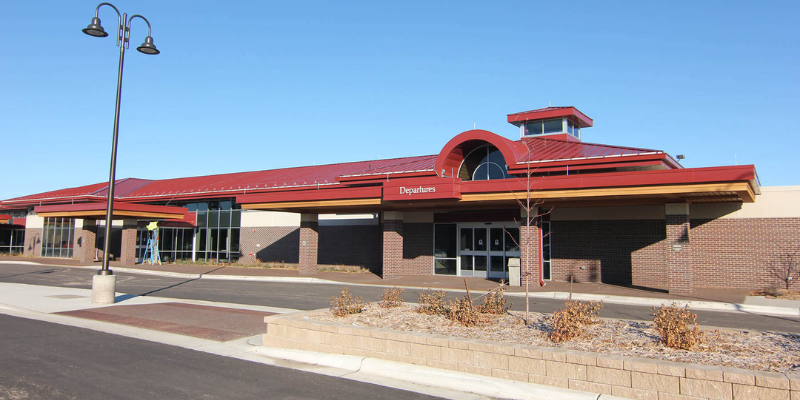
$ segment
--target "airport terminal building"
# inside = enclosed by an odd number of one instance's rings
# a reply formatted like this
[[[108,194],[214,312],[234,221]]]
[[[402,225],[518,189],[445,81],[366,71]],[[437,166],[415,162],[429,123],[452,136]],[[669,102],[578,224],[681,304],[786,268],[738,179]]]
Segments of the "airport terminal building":
[[[494,278],[507,278],[508,259],[520,257],[531,269],[530,280],[596,282],[661,289],[686,294],[697,288],[760,288],[784,284],[781,272],[800,247],[800,187],[760,187],[754,165],[685,168],[664,151],[584,142],[581,133],[594,122],[574,107],[550,107],[507,115],[508,122],[519,127],[519,137],[509,139],[484,130],[471,130],[456,135],[436,154],[411,157],[162,180],[122,179],[116,182],[111,254],[123,263],[141,262],[146,242],[146,223],[159,220],[161,260],[210,260],[245,263],[262,262],[297,264],[300,274],[313,274],[319,264],[366,266],[387,279],[405,275],[432,274]],[[2,200],[0,204],[0,252],[40,257],[76,258],[87,263],[95,260],[102,245],[107,182]],[[533,223],[528,227],[523,203],[531,199]]]

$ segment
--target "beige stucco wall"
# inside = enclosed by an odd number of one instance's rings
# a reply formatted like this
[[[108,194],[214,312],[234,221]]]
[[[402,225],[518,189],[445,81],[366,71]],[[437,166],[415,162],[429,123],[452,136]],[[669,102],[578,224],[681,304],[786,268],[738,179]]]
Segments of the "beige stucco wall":
[[[800,218],[800,186],[777,186],[775,187],[761,187],[761,194],[757,195],[755,203],[739,203],[691,204],[690,209],[691,218],[705,219],[724,218]]]
[[[245,228],[264,227],[293,226],[300,227],[300,213],[292,213],[268,211],[246,210],[242,210],[241,217],[241,227]]]
[[[28,215],[26,218],[26,228],[31,229],[42,229],[43,227],[44,222],[44,218],[41,217],[37,215]]]
[[[665,219],[665,213],[663,204],[656,206],[630,206],[608,207],[556,208],[551,211],[550,216],[551,220],[556,221],[575,221],[598,220],[620,220],[643,219]]]

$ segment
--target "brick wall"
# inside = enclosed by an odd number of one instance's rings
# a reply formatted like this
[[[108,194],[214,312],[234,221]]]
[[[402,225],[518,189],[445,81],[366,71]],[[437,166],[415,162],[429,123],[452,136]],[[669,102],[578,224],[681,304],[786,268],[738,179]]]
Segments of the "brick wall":
[[[379,225],[344,225],[340,226],[319,226],[319,264],[355,266],[366,267],[376,273],[380,273],[381,259],[381,234]]]
[[[607,220],[603,221],[551,221],[551,260],[553,281],[568,281],[571,273],[578,282],[601,282],[613,284],[631,284],[665,289],[667,284],[664,268],[664,241],[666,237],[665,220]]]
[[[404,243],[403,234],[403,221],[388,219],[381,222],[382,240],[382,277],[385,279],[394,279],[398,278],[404,274],[403,245]]]
[[[244,264],[252,263],[258,260],[265,262],[297,264],[299,261],[299,228],[295,226],[277,227],[240,228],[240,250],[242,255],[239,261]]]
[[[541,240],[541,229],[537,226],[520,226],[520,248],[521,252],[520,257],[520,281],[523,286],[526,282],[538,284],[540,263],[539,256]]]
[[[74,249],[74,256],[79,259],[81,263],[92,263],[95,258],[95,246],[97,234],[97,226],[93,220],[84,220],[82,228],[76,228],[75,231],[76,243]]]
[[[694,287],[717,288],[740,288],[757,289],[783,284],[775,274],[776,270],[793,254],[798,255],[794,259],[795,266],[800,264],[800,218],[761,218],[759,219],[692,219],[690,238],[693,248]],[[800,289],[799,277],[795,277],[792,289]]]
[[[666,215],[666,241],[664,246],[668,287],[670,293],[691,293],[693,290],[693,275],[692,242],[690,239],[690,222],[688,215]]]
[[[124,264],[135,264],[136,258],[136,247],[137,225],[137,220],[125,220],[123,226],[121,234],[121,241],[119,261]]]
[[[433,223],[403,223],[403,252],[402,256],[403,260],[402,275],[429,275],[433,274]]]
[[[317,268],[319,248],[319,244],[318,221],[301,220],[299,237],[300,241],[299,246],[299,275],[312,275],[317,272]]]

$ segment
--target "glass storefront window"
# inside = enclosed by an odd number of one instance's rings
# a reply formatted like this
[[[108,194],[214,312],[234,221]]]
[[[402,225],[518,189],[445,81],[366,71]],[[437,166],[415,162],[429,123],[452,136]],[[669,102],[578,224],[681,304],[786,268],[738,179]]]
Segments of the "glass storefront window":
[[[451,223],[447,224],[434,224],[434,273],[442,275],[457,275],[457,255],[458,251],[457,240],[457,225]]]
[[[0,254],[21,254],[24,249],[24,229],[0,229]]]
[[[68,218],[57,218],[47,217],[44,222],[42,238],[42,251],[41,256],[46,257],[73,258],[74,224],[74,219]]]

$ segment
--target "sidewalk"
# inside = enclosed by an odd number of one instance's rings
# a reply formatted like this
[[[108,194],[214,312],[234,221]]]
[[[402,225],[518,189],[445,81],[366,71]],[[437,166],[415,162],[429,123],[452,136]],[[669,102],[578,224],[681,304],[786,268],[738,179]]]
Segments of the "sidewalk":
[[[465,280],[471,291],[485,292],[497,286],[497,282],[481,278],[469,278],[435,275],[422,275],[404,276],[398,279],[386,280],[372,273],[319,272],[312,276],[300,276],[297,270],[188,264],[136,265],[111,262],[111,269],[118,272],[180,277],[192,279],[217,279],[320,283],[356,286],[385,286],[389,287],[442,289],[453,291],[465,291]],[[640,288],[594,283],[549,282],[543,288],[533,283],[529,288],[531,297],[544,298],[567,299],[572,291],[572,299],[602,301],[609,303],[658,307],[662,304],[674,303],[681,307],[688,305],[695,310],[736,311],[773,315],[800,316],[800,302],[775,300],[749,297],[747,290],[714,289],[700,289],[689,295],[670,294],[656,289]],[[0,262],[28,262],[77,268],[100,269],[100,262],[89,265],[82,265],[78,260],[66,259],[0,256]],[[524,296],[525,287],[506,287],[506,295],[510,297]]]
[[[0,283],[0,313],[116,334],[254,362],[285,367],[455,399],[517,398],[522,399],[577,400],[620,399],[615,397],[455,372],[365,357],[339,355],[266,347],[262,346],[261,334],[267,330],[262,318],[275,313],[288,313],[297,311],[278,308],[158,297],[118,294],[114,306],[99,306],[90,304],[91,290],[6,283]],[[112,263],[112,268],[119,273],[137,273],[192,277],[207,279],[286,280],[349,285],[428,287],[463,291],[464,278],[432,276],[414,276],[386,282],[372,274],[320,273],[313,278],[298,277],[297,271],[285,270],[188,265],[134,266]],[[663,294],[660,298],[648,291],[595,284],[573,284],[574,298],[587,298],[641,305],[646,303],[686,299]],[[99,265],[82,265],[72,260],[37,259],[16,257],[0,257],[0,263],[25,263],[93,269],[98,269]],[[545,289],[535,288],[533,294],[542,297],[566,297],[568,293],[551,290],[568,288],[570,284],[548,284]],[[742,304],[707,301],[699,297],[691,297],[692,308],[705,304],[710,307],[732,306],[741,308],[756,307]],[[487,290],[497,286],[495,282],[474,278],[467,278],[471,290]],[[512,288],[512,296],[524,296],[524,288]],[[771,307],[775,309],[798,311],[797,307]],[[631,294],[647,294],[643,298]]]
[[[91,305],[91,290],[31,285],[0,282],[0,314],[66,325],[170,345],[248,361],[326,375],[457,400],[483,400],[508,398],[538,400],[622,400],[617,397],[474,375],[371,358],[283,349],[262,346],[262,334],[267,331],[263,316],[297,311],[277,308],[168,298],[130,296],[117,293],[115,305]]]

